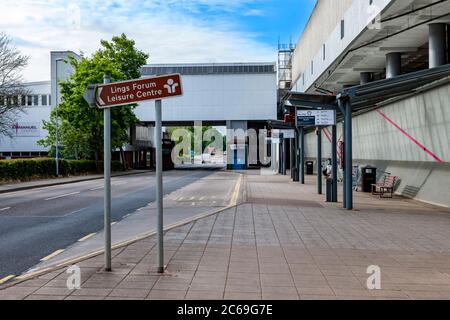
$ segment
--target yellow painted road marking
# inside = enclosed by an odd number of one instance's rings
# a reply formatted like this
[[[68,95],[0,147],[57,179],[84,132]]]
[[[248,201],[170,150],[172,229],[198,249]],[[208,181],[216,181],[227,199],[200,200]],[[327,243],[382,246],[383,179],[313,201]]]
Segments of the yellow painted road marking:
[[[53,269],[51,268],[43,268],[45,269],[40,269],[36,271],[31,271],[28,273],[23,274],[15,278],[18,280],[20,280],[29,279],[35,277],[35,276],[43,274],[51,271]]]
[[[0,280],[0,284],[6,283],[8,281],[14,278],[16,276],[14,275],[9,275],[1,279]]]
[[[63,252],[65,250],[63,249],[59,249],[61,250],[57,250],[51,254],[41,259],[41,261],[47,261]]]
[[[96,234],[97,233],[92,233],[90,234],[89,234],[86,236],[78,240],[78,242],[82,242],[87,240]]]
[[[236,184],[233,192],[232,195],[230,202],[230,206],[236,206],[238,201],[239,193],[241,186],[242,179],[242,175],[240,175],[238,180]]]

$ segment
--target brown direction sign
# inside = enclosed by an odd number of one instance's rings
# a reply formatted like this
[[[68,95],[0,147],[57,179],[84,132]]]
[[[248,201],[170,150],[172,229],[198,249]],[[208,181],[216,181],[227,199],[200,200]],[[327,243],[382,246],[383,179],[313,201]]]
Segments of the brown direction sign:
[[[106,108],[127,105],[149,100],[155,100],[182,95],[181,75],[177,74],[170,75],[167,75],[141,79],[98,85],[96,95],[96,103],[99,108]]]

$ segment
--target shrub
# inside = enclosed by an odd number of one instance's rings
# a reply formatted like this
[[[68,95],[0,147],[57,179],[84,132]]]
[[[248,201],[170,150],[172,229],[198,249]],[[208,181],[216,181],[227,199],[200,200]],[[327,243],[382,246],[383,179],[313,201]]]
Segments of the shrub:
[[[36,178],[50,178],[56,176],[56,163],[55,159],[43,158],[38,158],[36,159],[0,160],[0,180],[4,180],[8,181],[13,180],[22,180],[20,181],[30,180]],[[103,173],[103,162],[98,162],[90,160],[60,160],[59,165],[61,176],[73,176],[94,173]],[[117,161],[113,161],[111,166],[113,171],[121,171],[122,167],[121,163]]]

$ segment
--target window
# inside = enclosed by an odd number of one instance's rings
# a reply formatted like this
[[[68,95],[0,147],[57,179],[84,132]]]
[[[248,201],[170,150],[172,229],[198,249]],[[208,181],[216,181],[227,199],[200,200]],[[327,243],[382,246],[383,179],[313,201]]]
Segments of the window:
[[[32,106],[32,105],[33,100],[32,102],[32,96],[27,96],[27,106]]]
[[[314,61],[311,61],[311,75],[315,74],[314,73]]]
[[[323,44],[323,61],[327,60],[326,59],[326,46],[327,45]]]
[[[38,106],[39,104],[39,95],[34,95],[33,98],[33,104],[34,106]]]
[[[47,103],[47,95],[42,95],[41,97],[42,101],[41,99],[41,105],[45,106],[49,105]]]
[[[341,41],[345,36],[345,20],[341,20]]]

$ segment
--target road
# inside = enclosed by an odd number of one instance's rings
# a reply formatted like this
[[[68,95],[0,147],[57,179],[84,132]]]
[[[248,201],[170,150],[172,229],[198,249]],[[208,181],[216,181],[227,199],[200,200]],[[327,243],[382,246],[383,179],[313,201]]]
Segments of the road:
[[[19,275],[38,263],[44,258],[59,249],[64,248],[76,242],[81,238],[103,229],[103,180],[97,180],[9,193],[0,195],[0,279],[10,275]],[[153,173],[116,177],[112,179],[112,221],[117,221],[154,201],[155,197],[155,178]],[[213,173],[214,169],[209,170],[185,171],[178,170],[165,173],[164,180],[164,195],[169,194]]]

